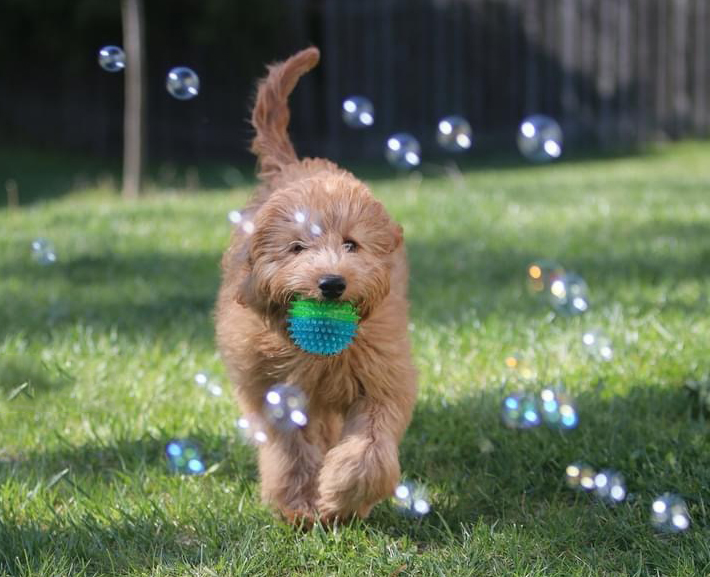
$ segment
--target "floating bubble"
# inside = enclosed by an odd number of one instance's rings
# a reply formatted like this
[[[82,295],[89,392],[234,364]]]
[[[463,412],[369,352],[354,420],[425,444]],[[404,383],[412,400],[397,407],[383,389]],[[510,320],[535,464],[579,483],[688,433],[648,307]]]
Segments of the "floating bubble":
[[[298,225],[303,233],[316,237],[320,236],[323,232],[323,230],[319,223],[318,217],[309,211],[304,209],[303,210],[299,209],[293,213],[293,222]],[[299,242],[294,244],[300,244]]]
[[[610,339],[598,330],[586,330],[582,336],[582,342],[587,353],[594,358],[605,361],[610,361],[613,357],[613,351]]]
[[[221,396],[223,391],[221,386],[213,376],[206,372],[201,371],[196,374],[194,378],[195,384],[199,387],[207,391],[211,396]]]
[[[580,490],[591,491],[595,489],[595,480],[597,473],[592,467],[585,463],[578,462],[569,465],[566,469],[566,481],[568,486],[573,489]]]
[[[308,423],[306,404],[307,406],[307,398],[298,386],[290,384],[278,384],[273,386],[267,391],[264,401],[264,413],[266,418],[276,427],[283,430],[291,430],[303,427]]]
[[[516,428],[523,429],[538,426],[541,422],[540,415],[533,395],[525,392],[518,392],[509,395],[503,400],[502,415],[502,419],[505,425],[511,428]]]
[[[546,162],[558,158],[562,152],[563,135],[559,124],[553,119],[544,115],[532,115],[524,119],[519,128],[517,142],[520,152],[528,159],[535,162]]]
[[[198,76],[192,69],[185,67],[175,67],[170,70],[166,79],[166,87],[169,93],[178,100],[190,100],[198,95],[200,87],[200,81]]]
[[[175,472],[183,474],[199,474],[204,473],[205,467],[201,457],[199,447],[194,443],[188,440],[172,440],[166,444],[165,450],[168,460],[170,468]]]
[[[543,295],[549,294],[552,283],[558,278],[565,274],[564,268],[559,264],[551,260],[537,260],[527,266],[527,272],[528,288],[532,294]]]
[[[594,476],[594,491],[599,498],[610,503],[618,503],[623,501],[626,497],[627,492],[625,482],[623,476],[619,473],[613,470],[603,470]]]
[[[418,517],[422,517],[430,512],[431,506],[426,489],[423,485],[410,482],[405,482],[398,485],[395,490],[393,497],[393,503],[397,510],[406,515]]]
[[[342,116],[345,123],[352,128],[366,128],[374,125],[374,107],[371,101],[367,98],[363,96],[350,96],[343,101],[342,108]]]
[[[437,141],[441,147],[450,152],[460,152],[470,149],[473,143],[471,127],[466,119],[460,116],[452,115],[441,119],[438,124]]]
[[[33,260],[40,265],[45,266],[56,263],[57,259],[57,255],[53,243],[46,239],[42,238],[37,238],[31,242],[31,251]]]
[[[385,154],[386,158],[390,164],[397,168],[404,169],[412,168],[418,166],[421,161],[421,148],[417,139],[409,133],[398,133],[391,136],[387,139]]]
[[[244,220],[244,215],[238,210],[232,210],[228,212],[227,218],[230,223],[234,225],[240,225]]]
[[[266,443],[269,438],[257,418],[239,417],[235,423],[236,427],[240,435],[244,441],[258,445]]]
[[[536,373],[530,362],[520,353],[514,353],[506,357],[504,361],[506,366],[510,371],[513,376],[521,379],[527,381],[533,380],[536,376]]]
[[[550,301],[553,307],[558,313],[568,315],[578,315],[587,311],[589,307],[588,289],[585,281],[578,275],[574,273],[566,273],[553,279],[550,286]]]
[[[253,222],[250,217],[251,213],[246,211],[240,211],[235,209],[228,212],[227,217],[228,222],[236,228],[239,228],[244,233],[248,235],[252,234],[255,228]]]
[[[120,47],[109,45],[100,49],[98,55],[98,61],[101,67],[105,70],[112,73],[121,71],[125,68],[126,62],[126,57],[124,52]]]
[[[688,529],[690,525],[690,519],[686,504],[679,496],[670,493],[666,493],[654,499],[651,509],[651,520],[653,527],[662,532],[676,533],[684,531]]]
[[[575,428],[578,424],[578,416],[575,404],[571,396],[564,391],[559,389],[546,388],[541,391],[539,398],[539,411],[543,420],[547,425],[564,429],[570,429]]]

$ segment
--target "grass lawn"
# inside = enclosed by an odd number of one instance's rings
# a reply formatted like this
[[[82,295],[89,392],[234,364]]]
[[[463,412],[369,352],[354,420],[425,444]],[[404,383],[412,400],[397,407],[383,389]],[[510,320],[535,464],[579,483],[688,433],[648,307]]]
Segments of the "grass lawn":
[[[551,166],[475,167],[458,179],[438,175],[416,180],[373,177],[372,188],[404,226],[411,264],[411,336],[420,373],[420,395],[414,419],[402,445],[401,460],[405,475],[428,485],[433,512],[419,521],[400,516],[389,502],[378,506],[370,519],[330,531],[319,528],[302,534],[279,522],[259,503],[254,449],[241,443],[233,422],[238,415],[214,347],[211,312],[219,280],[219,260],[229,234],[226,212],[245,203],[249,187],[181,194],[156,192],[137,203],[123,203],[105,190],[87,188],[0,214],[0,575],[392,575],[483,576],[710,575],[710,441],[708,424],[683,389],[686,381],[710,379],[710,144],[688,143],[630,158],[567,161]],[[539,375],[531,390],[561,381],[577,399],[581,426],[572,431],[506,429],[499,419],[504,393],[516,389],[503,359],[516,351],[530,359]],[[591,309],[581,318],[558,317],[526,293],[525,265],[539,257],[552,258],[582,275],[590,286]],[[624,473],[630,497],[615,508],[565,487],[564,467],[578,459]],[[656,534],[648,521],[653,496],[668,491],[684,496],[693,521],[690,530],[678,535]],[[185,436],[201,444],[209,470],[207,475],[183,478],[168,471],[163,451],[167,440]],[[600,328],[613,339],[615,358],[608,364],[585,355],[580,336],[587,327]],[[60,260],[44,268],[30,260],[29,243],[39,235],[53,240]],[[192,382],[198,370],[209,370],[224,382],[225,396],[211,397]],[[43,165],[27,166],[37,180]]]

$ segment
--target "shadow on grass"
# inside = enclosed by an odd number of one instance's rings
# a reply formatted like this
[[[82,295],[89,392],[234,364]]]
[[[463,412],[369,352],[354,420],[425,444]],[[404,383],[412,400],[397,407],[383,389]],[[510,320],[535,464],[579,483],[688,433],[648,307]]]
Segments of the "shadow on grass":
[[[68,193],[86,188],[103,188],[119,191],[121,179],[120,161],[89,156],[55,152],[7,149],[0,149],[0,207],[6,207],[5,183],[10,179],[17,183],[21,206],[60,198]],[[202,162],[196,165],[183,165],[167,162],[148,166],[145,179],[151,190],[176,190],[208,192],[223,192],[238,186],[256,186],[255,165],[246,161],[235,165],[222,162]],[[441,176],[451,169],[465,173],[486,170],[503,171],[537,167],[515,152],[499,145],[488,151],[477,151],[476,155],[467,157],[446,155],[434,156],[420,169],[425,176]],[[606,151],[584,149],[565,153],[565,161],[579,163],[648,156],[655,154],[652,148],[624,148]],[[375,182],[391,179],[399,174],[383,160],[379,163],[343,162],[342,166],[366,181]],[[540,169],[545,170],[545,165],[539,165]]]
[[[549,559],[582,559],[593,564],[601,548],[622,572],[630,575],[647,553],[648,571],[672,572],[674,555],[669,556],[665,567],[651,552],[658,542],[648,524],[648,510],[652,496],[669,491],[685,496],[693,522],[693,531],[666,546],[666,553],[691,539],[706,539],[710,534],[703,514],[705,502],[710,498],[710,461],[708,455],[708,423],[692,416],[694,407],[681,387],[649,384],[636,386],[623,396],[605,395],[603,390],[578,396],[581,428],[569,432],[544,428],[522,431],[503,428],[498,417],[503,390],[476,392],[456,403],[420,402],[401,449],[402,472],[409,478],[424,481],[434,494],[432,514],[421,520],[404,519],[386,505],[379,506],[365,526],[380,536],[409,537],[421,550],[464,541],[472,523],[484,523],[493,532],[519,531],[524,527]],[[46,559],[59,549],[95,570],[105,570],[115,563],[158,562],[155,557],[148,559],[157,526],[168,530],[158,538],[163,554],[161,562],[175,558],[187,562],[197,554],[195,543],[205,542],[208,549],[216,547],[213,535],[192,534],[189,541],[180,531],[180,524],[154,505],[149,495],[138,495],[141,513],[114,515],[91,504],[96,512],[66,523],[59,514],[48,526],[9,520],[4,521],[0,566],[12,573],[20,559]],[[126,483],[127,491],[143,491],[145,477],[169,475],[163,451],[169,435],[151,436],[75,446],[61,440],[58,449],[30,454],[6,465],[0,479],[27,480],[29,484],[49,483],[58,470],[70,469],[63,482],[79,490],[78,499],[92,500],[81,485]],[[202,446],[207,463],[222,463],[215,473],[226,485],[237,477],[240,490],[256,501],[256,470],[251,450],[228,439],[196,430],[190,437]],[[592,495],[575,493],[565,487],[564,468],[574,461],[585,461],[596,467],[617,469],[625,475],[629,492],[627,503],[613,507],[605,506]],[[198,523],[208,533],[230,524],[231,513],[216,506],[210,514],[215,527]],[[263,509],[265,518],[239,520],[242,525],[270,523]],[[120,553],[108,546],[120,539]],[[219,541],[231,536],[220,532]],[[98,493],[93,485],[87,492]]]
[[[148,252],[127,257],[111,254],[88,256],[43,267],[26,260],[5,261],[0,267],[0,275],[27,287],[37,287],[33,291],[17,292],[8,296],[14,306],[0,311],[0,338],[21,334],[32,336],[47,334],[48,330],[81,324],[88,325],[107,335],[114,331],[136,337],[162,336],[209,342],[213,340],[211,316],[219,284],[219,254],[187,254]]]
[[[72,377],[58,365],[50,366],[46,364],[28,356],[14,355],[0,358],[0,394],[3,394],[8,402],[17,399],[33,399],[46,393],[54,392],[72,383]]]
[[[26,150],[0,149],[0,208],[7,206],[6,183],[13,180],[16,185],[21,206],[58,199],[67,194],[89,188],[101,188],[118,192],[121,185],[121,170],[119,161],[101,159],[96,157]],[[146,189],[152,192],[179,190],[189,192],[224,192],[239,186],[255,186],[254,165],[244,164],[238,166],[220,162],[208,162],[192,166],[187,166],[165,163],[148,166],[145,175]]]
[[[167,443],[177,437],[162,430],[158,436],[148,435],[136,439],[124,438],[96,441],[76,446],[59,434],[49,442],[54,449],[12,456],[7,461],[9,468],[5,471],[0,470],[0,480],[5,476],[15,478],[28,478],[35,482],[45,482],[64,468],[69,470],[68,482],[74,480],[80,487],[83,482],[110,482],[124,475],[141,476],[148,474],[158,476],[175,474],[169,465],[165,451]],[[213,464],[219,464],[219,468],[210,474],[220,476],[238,476],[255,482],[257,478],[255,459],[250,458],[251,451],[246,445],[235,438],[230,439],[200,430],[196,430],[181,438],[188,439],[199,447],[201,456],[207,467]]]
[[[188,254],[146,251],[128,256],[109,253],[85,256],[46,267],[38,266],[25,257],[4,261],[0,266],[0,276],[18,282],[19,286],[38,288],[8,295],[14,306],[0,311],[0,338],[23,332],[30,336],[45,334],[48,329],[81,323],[89,324],[100,330],[115,328],[132,336],[164,334],[178,335],[180,330],[197,331],[187,336],[209,343],[214,339],[210,317],[220,280],[219,253]],[[432,240],[409,239],[411,314],[414,320],[429,323],[457,323],[474,309],[480,319],[503,309],[508,314],[533,314],[540,306],[529,298],[524,298],[524,272],[530,262],[541,256],[522,245],[480,248],[470,239],[476,236],[472,230],[470,238],[442,237]],[[603,247],[575,247],[568,258],[558,250],[559,257],[568,269],[582,273],[592,289],[592,304],[596,295],[611,299],[626,282],[640,282],[649,287],[665,282],[670,288],[687,279],[707,279],[710,274],[710,226],[667,222],[654,225],[646,224],[620,232]],[[660,238],[679,243],[688,249],[645,252],[637,248]],[[707,304],[707,297],[696,305],[673,301],[672,294],[662,306],[696,309]],[[658,303],[639,300],[633,304],[643,309],[658,308]]]

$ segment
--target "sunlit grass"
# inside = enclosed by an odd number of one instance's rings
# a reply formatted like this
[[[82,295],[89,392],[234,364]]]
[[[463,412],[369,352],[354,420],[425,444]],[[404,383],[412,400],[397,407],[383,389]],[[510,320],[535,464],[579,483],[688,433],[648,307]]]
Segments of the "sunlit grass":
[[[420,396],[415,416],[401,449],[404,474],[427,484],[434,508],[422,521],[399,517],[389,503],[378,506],[369,520],[331,531],[296,532],[277,521],[259,502],[254,453],[241,443],[233,422],[238,415],[213,343],[212,308],[219,281],[219,260],[230,233],[226,213],[246,202],[248,187],[190,195],[154,193],[137,203],[124,203],[105,191],[87,189],[0,215],[0,570],[15,575],[548,575],[704,575],[710,571],[706,503],[710,481],[708,425],[683,390],[685,381],[709,379],[710,209],[710,145],[687,143],[641,157],[563,162],[543,167],[474,168],[461,177],[374,178],[371,187],[404,226],[411,266],[411,335],[420,376]],[[516,351],[529,358],[539,375],[531,390],[560,382],[577,397],[581,427],[566,433],[543,428],[524,432],[508,430],[500,424],[499,409],[504,393],[515,388],[503,359]],[[588,280],[592,307],[582,318],[559,318],[525,291],[525,265],[539,257],[552,258]],[[631,498],[614,508],[565,488],[564,468],[577,459],[624,472]],[[689,532],[674,536],[656,536],[647,520],[652,497],[667,490],[685,496],[693,520]],[[189,436],[201,444],[210,474],[186,479],[169,473],[162,453],[168,438]],[[602,329],[613,340],[614,360],[605,364],[587,357],[580,341],[583,329]],[[39,235],[53,240],[60,260],[43,268],[30,260],[29,245]],[[226,395],[213,398],[194,385],[193,376],[205,369],[222,379]],[[49,173],[37,182],[56,182]]]

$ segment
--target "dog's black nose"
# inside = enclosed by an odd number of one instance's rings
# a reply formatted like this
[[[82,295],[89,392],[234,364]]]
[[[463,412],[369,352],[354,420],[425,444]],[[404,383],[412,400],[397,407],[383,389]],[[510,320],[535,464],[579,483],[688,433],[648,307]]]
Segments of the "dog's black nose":
[[[342,295],[346,288],[346,283],[344,277],[337,275],[324,275],[319,280],[318,287],[325,298],[331,300],[337,299]]]

